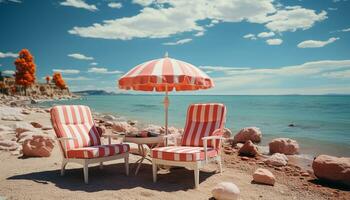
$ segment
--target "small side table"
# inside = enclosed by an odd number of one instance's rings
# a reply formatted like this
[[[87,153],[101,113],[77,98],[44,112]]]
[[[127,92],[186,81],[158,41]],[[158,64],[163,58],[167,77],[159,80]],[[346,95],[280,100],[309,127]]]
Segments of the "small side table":
[[[125,136],[124,141],[124,142],[128,142],[137,144],[138,146],[139,155],[142,157],[136,161],[137,165],[137,167],[135,171],[135,175],[137,175],[140,168],[144,160],[147,160],[152,163],[152,162],[148,155],[146,150],[145,149],[144,145],[148,145],[150,148],[151,149],[156,147],[159,146],[160,143],[164,142],[164,138],[163,136],[153,137],[131,137]]]

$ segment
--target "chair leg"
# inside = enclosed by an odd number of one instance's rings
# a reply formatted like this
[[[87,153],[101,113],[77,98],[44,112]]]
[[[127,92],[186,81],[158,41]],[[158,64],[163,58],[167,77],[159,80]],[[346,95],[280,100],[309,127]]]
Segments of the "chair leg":
[[[104,167],[103,162],[100,162],[99,168],[102,170]]]
[[[198,164],[196,166],[195,164],[194,170],[194,174],[195,186],[196,190],[199,186],[199,168]]]
[[[67,164],[68,163],[66,159],[63,159],[61,167],[61,176],[64,176],[65,172],[65,168]]]
[[[84,175],[84,181],[87,185],[88,183],[88,163],[85,162],[84,165],[83,169]]]
[[[157,182],[157,166],[155,161],[153,159],[152,162],[152,167],[153,177],[153,181],[154,183]]]
[[[217,162],[219,166],[219,170],[220,174],[222,174],[222,170],[223,172],[222,167],[222,163],[221,156],[218,156],[217,158]]]
[[[125,166],[126,174],[128,177],[129,173],[129,154],[126,154],[124,158]]]

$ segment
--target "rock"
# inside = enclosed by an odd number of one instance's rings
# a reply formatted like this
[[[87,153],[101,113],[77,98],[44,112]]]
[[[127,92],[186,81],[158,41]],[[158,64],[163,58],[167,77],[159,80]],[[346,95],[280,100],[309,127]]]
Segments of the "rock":
[[[337,157],[326,155],[318,155],[314,160],[312,164],[312,169],[313,167],[314,174],[317,178],[326,180],[336,182],[342,183],[347,185],[350,186],[350,157]]]
[[[39,123],[35,122],[34,122],[30,122],[31,125],[35,128],[41,128],[44,126]]]
[[[223,137],[225,138],[229,138],[233,135],[230,129],[226,128],[224,128],[223,133]]]
[[[135,127],[133,127],[126,122],[114,122],[112,126],[112,129],[117,132],[122,132],[126,133],[135,132],[137,131],[137,128]]]
[[[276,153],[282,153],[288,155],[293,155],[298,153],[299,151],[299,144],[294,140],[287,138],[275,138],[277,139],[273,139],[269,144],[269,150],[271,154]]]
[[[19,122],[13,125],[14,130],[15,128],[16,134],[19,134],[27,131],[31,131],[35,132],[36,130],[30,123],[26,122]]]
[[[297,126],[293,123],[292,123],[287,126],[291,127],[293,127]]]
[[[54,129],[50,126],[45,126],[40,129],[44,130],[50,130]]]
[[[286,155],[278,153],[276,153],[264,160],[264,161],[266,164],[274,166],[285,166],[288,162],[288,157],[287,159]]]
[[[22,117],[13,115],[14,116],[5,116],[1,118],[2,120],[7,121],[23,121],[23,118]]]
[[[127,123],[132,126],[136,125],[137,121],[133,120],[128,120]]]
[[[259,168],[254,172],[253,177],[253,181],[257,183],[260,183],[270,185],[274,185],[275,181],[275,177],[269,170],[261,168]]]
[[[30,100],[31,104],[37,104],[39,102],[37,100],[33,99]]]
[[[112,127],[113,126],[113,122],[111,121],[107,121],[103,124],[107,127]]]
[[[9,127],[4,125],[0,125],[0,131],[13,131],[13,129]]]
[[[7,140],[1,140],[0,143],[0,150],[12,151],[17,150],[19,146],[15,141]]]
[[[259,154],[257,147],[249,140],[239,149],[239,152],[238,150],[239,155],[247,156],[251,156],[254,157]]]
[[[54,147],[54,142],[52,139],[41,136],[34,136],[32,137],[34,138],[25,140],[22,146],[23,150],[23,155],[29,157],[49,157],[51,154],[52,150]]]
[[[238,187],[233,183],[229,182],[222,182],[218,184],[213,188],[212,193],[213,197],[217,200],[238,200],[240,195],[240,191]]]
[[[103,118],[107,120],[113,121],[116,120],[116,119],[117,118],[112,115],[104,115]]]
[[[250,140],[254,143],[259,143],[261,141],[262,135],[262,134],[259,128],[255,127],[248,127],[240,130],[234,137],[234,141],[237,143],[244,143],[249,140]]]
[[[148,127],[144,128],[143,131],[146,131],[158,134],[162,134],[166,132],[165,131],[163,127],[151,124],[149,124]],[[168,129],[169,131],[169,128]]]
[[[249,158],[245,156],[244,156],[240,158],[242,159],[241,160],[245,161],[249,160]]]
[[[15,102],[10,102],[10,106],[13,107],[17,107],[17,103]]]
[[[32,113],[28,110],[22,110],[21,114],[23,114],[28,115]]]

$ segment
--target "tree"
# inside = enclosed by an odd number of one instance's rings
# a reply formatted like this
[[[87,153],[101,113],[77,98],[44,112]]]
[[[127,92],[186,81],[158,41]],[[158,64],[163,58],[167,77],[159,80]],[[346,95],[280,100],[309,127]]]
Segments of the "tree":
[[[61,73],[57,72],[55,74],[54,72],[52,79],[56,86],[60,88],[61,89],[66,89],[67,87],[65,82],[62,77]]]
[[[26,49],[22,49],[19,53],[19,55],[17,59],[16,59],[14,63],[16,67],[15,78],[15,83],[22,86],[24,89],[26,95],[26,89],[30,86],[35,83],[36,78],[35,76],[36,66],[34,62],[34,59],[30,52]]]
[[[47,84],[49,84],[50,80],[50,75],[49,77],[47,74],[46,79]]]

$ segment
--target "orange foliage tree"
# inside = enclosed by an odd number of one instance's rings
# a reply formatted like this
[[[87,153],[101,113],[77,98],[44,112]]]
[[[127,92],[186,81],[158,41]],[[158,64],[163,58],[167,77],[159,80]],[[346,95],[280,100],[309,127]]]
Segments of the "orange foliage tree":
[[[49,84],[50,80],[50,75],[49,77],[47,74],[46,79],[47,84]]]
[[[56,86],[60,88],[61,89],[66,89],[67,87],[65,82],[62,77],[61,73],[56,72],[55,74],[54,72],[52,79]]]
[[[16,84],[20,85],[25,88],[25,92],[26,94],[26,89],[30,86],[35,83],[36,76],[35,78],[35,76],[36,66],[34,62],[34,59],[30,52],[26,49],[22,49],[19,53],[19,55],[17,59],[16,59],[14,63],[16,67],[15,78],[15,80]]]

